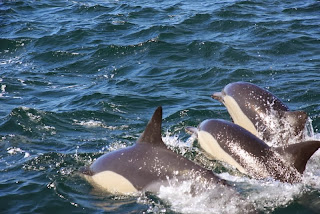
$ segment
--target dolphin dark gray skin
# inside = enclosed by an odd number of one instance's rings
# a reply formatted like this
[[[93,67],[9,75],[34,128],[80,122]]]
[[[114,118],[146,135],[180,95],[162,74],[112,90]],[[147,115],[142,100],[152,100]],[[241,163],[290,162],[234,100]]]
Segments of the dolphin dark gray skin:
[[[209,119],[202,122],[198,128],[190,127],[186,127],[187,131],[196,134],[200,147],[204,150],[206,155],[211,159],[219,160],[227,163],[235,167],[241,172],[246,174],[254,178],[259,179],[270,177],[281,182],[296,183],[301,181],[301,175],[305,169],[306,164],[310,157],[317,151],[320,146],[320,141],[309,141],[276,148],[270,147],[260,139],[245,129],[231,122],[218,119]]]
[[[268,91],[250,83],[244,82],[229,83],[221,92],[214,93],[212,97],[225,105],[231,117],[235,123],[250,131],[252,133],[267,143],[271,146],[279,146],[288,145],[290,139],[294,142],[300,142],[303,138],[306,122],[308,118],[307,114],[302,111],[290,111],[287,105],[286,105],[278,98]]]
[[[109,192],[119,194],[128,194],[135,193],[139,191],[146,191],[157,192],[161,185],[165,185],[169,180],[174,178],[183,179],[190,179],[194,176],[199,177],[205,182],[217,184],[223,186],[227,185],[223,180],[218,177],[212,172],[201,167],[189,160],[167,148],[161,137],[162,111],[162,107],[158,107],[147,125],[145,130],[137,141],[135,145],[129,147],[105,154],[97,159],[90,167],[81,171],[90,183]]]

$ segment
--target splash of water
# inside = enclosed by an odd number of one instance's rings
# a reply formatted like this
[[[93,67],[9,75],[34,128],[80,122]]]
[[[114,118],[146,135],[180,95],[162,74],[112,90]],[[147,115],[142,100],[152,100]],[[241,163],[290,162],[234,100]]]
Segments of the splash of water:
[[[220,185],[216,185],[212,184],[206,187],[205,191],[200,187],[201,191],[197,191],[195,195],[194,191],[193,191],[195,183],[194,180],[186,180],[188,181],[177,182],[171,182],[169,186],[161,187],[159,197],[169,202],[173,211],[184,213],[242,213],[246,211],[250,205],[250,201],[246,202],[240,197],[232,191],[227,187],[221,187]]]
[[[257,113],[256,120],[262,122],[262,124],[256,123],[254,127],[257,127],[258,133],[258,137],[267,143],[269,146],[274,147],[299,143],[308,139],[314,136],[314,133],[312,125],[312,120],[308,117],[304,128],[302,132],[296,133],[298,132],[290,120],[283,116],[281,116],[281,112],[274,108],[275,100],[271,101],[273,102],[266,101],[266,106],[271,108],[266,112],[258,110],[261,107],[257,107],[255,110]]]
[[[20,154],[24,154],[24,158],[28,158],[30,155],[30,153],[25,151],[20,148],[14,147],[10,147],[8,148],[7,149],[7,153],[11,155]]]
[[[173,211],[184,213],[242,213],[245,205],[249,206],[249,205],[253,204],[256,210],[267,213],[271,212],[280,207],[287,207],[297,199],[308,192],[320,189],[320,185],[319,181],[320,177],[320,151],[317,151],[309,161],[301,183],[294,184],[284,183],[268,178],[269,179],[258,180],[247,177],[243,177],[231,175],[228,171],[217,175],[226,180],[234,186],[241,194],[242,198],[230,196],[219,189],[213,186],[207,189],[206,191],[197,193],[196,195],[192,194],[192,181],[174,182],[167,186],[161,188],[158,196],[163,200],[168,201]],[[187,148],[190,149],[194,139],[188,139],[187,144],[179,139],[177,136],[171,136],[168,131],[166,135],[163,139],[166,144],[183,150]],[[311,123],[310,125],[308,135],[310,139],[319,139],[319,134],[314,134]]]

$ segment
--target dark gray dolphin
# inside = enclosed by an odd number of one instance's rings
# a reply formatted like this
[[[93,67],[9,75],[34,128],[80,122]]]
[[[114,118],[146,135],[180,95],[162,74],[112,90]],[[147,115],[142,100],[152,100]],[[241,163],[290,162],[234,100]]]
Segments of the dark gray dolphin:
[[[242,82],[234,82],[236,83],[231,83],[224,87],[222,92],[215,93],[211,96],[225,105],[230,115],[235,123],[241,126],[260,138],[271,146],[280,146],[289,144],[289,140],[294,139],[295,143],[301,141],[303,137],[305,125],[308,117],[306,113],[302,111],[290,111],[287,105],[286,105],[278,98],[268,91],[250,83]]]
[[[216,159],[227,163],[235,167],[241,172],[258,179],[271,177],[282,182],[295,183],[301,181],[301,175],[305,169],[306,164],[309,159],[320,146],[320,141],[309,141],[276,148],[270,147],[260,139],[245,129],[231,122],[218,119],[209,119],[202,122],[198,128],[188,127],[187,131],[191,132],[196,134],[200,145],[210,159]]]
[[[212,172],[201,167],[189,160],[167,148],[161,137],[162,112],[162,108],[158,106],[153,116],[147,125],[145,130],[137,141],[135,145],[129,147],[105,154],[100,157],[88,168],[82,171],[89,182],[109,192],[114,193],[123,194],[134,193],[140,191],[148,191],[157,192],[162,184],[166,184],[169,180],[174,178],[183,179],[190,179],[195,176],[208,183],[212,182],[223,186],[227,184]]]

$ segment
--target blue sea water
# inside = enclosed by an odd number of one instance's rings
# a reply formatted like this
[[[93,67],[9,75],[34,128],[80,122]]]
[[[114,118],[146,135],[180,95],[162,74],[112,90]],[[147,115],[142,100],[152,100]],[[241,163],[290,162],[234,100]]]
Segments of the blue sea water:
[[[184,185],[165,188],[158,194],[147,193],[137,196],[116,196],[94,190],[77,172],[81,166],[89,165],[95,159],[105,153],[131,145],[136,141],[157,106],[164,107],[163,136],[167,144],[174,145],[176,151],[194,160],[206,159],[195,150],[189,150],[184,146],[189,137],[183,129],[187,126],[195,126],[205,119],[214,118],[230,119],[225,107],[210,98],[212,92],[220,91],[229,82],[244,81],[254,83],[274,93],[292,109],[306,111],[311,119],[315,135],[319,132],[320,124],[320,2],[315,0],[297,1],[260,0],[244,1],[231,0],[219,1],[152,1],[100,0],[96,1],[64,0],[1,0],[0,6],[0,213],[236,213],[236,208],[230,209],[233,200],[221,207],[220,200],[210,200],[210,193],[196,197],[189,196]],[[233,175],[232,171],[215,162],[210,163],[214,171],[244,191],[248,201],[253,202],[258,210],[264,213],[320,213],[320,155],[318,151],[310,160],[302,184],[292,185],[269,181],[258,181]]]

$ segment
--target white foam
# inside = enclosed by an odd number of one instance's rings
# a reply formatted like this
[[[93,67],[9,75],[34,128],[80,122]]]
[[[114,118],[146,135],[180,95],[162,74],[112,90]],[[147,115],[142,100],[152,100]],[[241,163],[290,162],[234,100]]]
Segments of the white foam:
[[[107,150],[109,152],[115,151],[121,149],[126,148],[128,145],[125,143],[120,141],[116,141],[116,142],[110,144],[105,147],[104,147],[99,151],[102,152],[105,150]]]
[[[29,112],[27,112],[27,116],[28,116],[30,120],[36,123],[39,123],[41,120],[42,119],[40,115],[35,115]]]
[[[312,120],[309,116],[308,119],[307,119],[304,131],[304,139],[309,139],[316,138],[316,135],[313,128],[312,124]],[[318,139],[320,139],[319,137]]]
[[[166,135],[163,137],[162,138],[163,142],[170,148],[174,150],[177,149],[179,150],[179,154],[183,155],[192,150],[193,150],[193,143],[195,139],[193,135],[193,138],[192,136],[185,142],[181,140],[180,141],[179,135],[176,135],[176,134],[172,136],[170,132],[167,129]]]
[[[300,183],[301,184],[294,184],[284,183],[270,179],[265,179],[261,180],[251,179],[247,177],[243,177],[233,176],[227,173],[223,173],[219,176],[226,180],[233,182],[238,189],[246,195],[247,201],[253,203],[258,210],[263,211],[271,211],[280,206],[284,207],[290,203],[297,196],[303,191],[304,185]]]
[[[1,86],[1,90],[0,97],[5,97],[6,92],[7,93],[5,89],[6,89],[6,85],[4,84],[2,85]]]
[[[77,125],[89,127],[107,127],[100,121],[91,120],[87,121],[83,121],[73,120],[75,125]]]
[[[11,155],[19,153],[22,153],[24,151],[22,149],[13,147],[11,147],[7,149],[7,153],[11,154]]]
[[[314,153],[312,157],[309,160],[306,166],[306,169],[304,173],[303,174],[302,182],[306,185],[312,188],[320,190],[320,149],[315,153]]]
[[[183,213],[203,214],[206,213],[244,213],[248,207],[253,206],[257,210],[264,212],[269,212],[274,210],[278,207],[285,207],[304,191],[304,184],[297,184],[293,185],[272,180],[260,180],[250,179],[246,177],[241,177],[233,176],[227,173],[223,173],[218,175],[224,179],[234,183],[234,187],[240,191],[242,198],[237,196],[236,194],[227,187],[224,188],[217,185],[210,185],[205,191],[194,194],[192,190],[193,189],[194,181],[183,181],[171,182],[169,186],[161,186],[158,196],[163,200],[170,204],[170,209],[176,212]]]
[[[175,182],[171,182],[169,186],[161,186],[158,196],[162,199],[167,201],[171,205],[170,209],[176,212],[183,213],[195,213],[199,214],[210,213],[243,213],[247,204],[241,199],[232,191],[230,191],[229,187],[222,187],[219,185],[215,185],[213,184],[207,187],[205,191],[194,193],[193,188],[196,182],[188,179],[187,181]]]
[[[30,153],[25,151],[20,148],[13,147],[9,147],[8,149],[7,147],[7,153],[11,155],[22,154],[24,154],[24,158],[28,158],[30,155]]]
[[[100,121],[95,120],[79,121],[74,119],[73,121],[74,121],[73,125],[78,125],[90,128],[102,127],[103,128],[111,130],[121,129],[121,130],[126,128],[128,127],[127,125],[123,125],[119,127],[115,126],[109,126]]]

